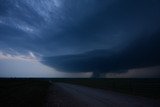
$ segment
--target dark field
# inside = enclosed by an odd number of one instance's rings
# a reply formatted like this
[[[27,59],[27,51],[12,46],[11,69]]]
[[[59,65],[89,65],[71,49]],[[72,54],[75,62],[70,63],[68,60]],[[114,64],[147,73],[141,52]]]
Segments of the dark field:
[[[53,79],[53,81],[58,82],[63,82],[75,84],[83,85],[91,87],[103,89],[108,90],[116,91],[128,94],[141,96],[153,98],[159,99],[160,97],[160,79],[108,79],[102,78],[100,79],[96,78],[98,79],[91,78],[93,79],[88,78],[90,79]]]
[[[65,93],[61,92],[55,88],[55,92],[53,92],[53,93],[49,91],[50,86],[54,87],[55,82],[56,83],[67,83],[76,84],[84,86],[87,86],[95,88],[118,92],[123,93],[127,95],[140,96],[145,97],[151,99],[159,100],[160,98],[160,91],[159,93],[160,87],[160,79],[81,79],[83,78],[75,79],[69,79],[65,78],[57,79],[44,79],[40,78],[34,79],[19,79],[13,78],[15,79],[0,79],[0,107],[18,107],[16,106],[23,107],[42,107],[46,106],[46,103],[50,103],[47,100],[48,95],[50,95],[55,94],[53,98],[56,104],[56,101],[59,101],[64,98],[60,96],[65,96]],[[57,106],[53,105],[56,107],[60,107],[57,104]],[[74,102],[79,103],[73,100],[71,100]]]
[[[29,79],[1,79],[0,82],[0,106],[3,107],[17,107],[15,106],[24,107],[28,107],[32,106],[39,107],[43,105],[45,100],[45,98],[49,85],[50,84],[46,81],[42,81]]]

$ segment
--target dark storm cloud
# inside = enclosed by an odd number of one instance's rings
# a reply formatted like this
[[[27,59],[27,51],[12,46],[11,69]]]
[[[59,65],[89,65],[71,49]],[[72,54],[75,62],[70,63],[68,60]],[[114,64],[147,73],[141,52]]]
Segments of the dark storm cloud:
[[[145,67],[159,65],[160,63],[160,38],[160,33],[158,33],[147,38],[147,34],[146,36],[136,41],[129,46],[125,49],[118,52],[116,51],[100,50],[96,50],[85,53],[74,55],[69,55],[53,57],[46,57],[42,62],[47,65],[51,66],[62,71],[71,72],[86,72],[91,71],[97,73],[104,73],[117,72],[115,73],[125,72],[129,69],[138,68],[143,68]]]
[[[65,18],[64,22],[60,23],[59,24],[59,29],[57,30],[51,29],[42,33],[46,34],[47,32],[48,38],[47,36],[45,40],[42,40],[42,44],[48,42],[47,47],[52,50],[57,49],[57,53],[60,54],[64,54],[68,53],[67,50],[71,53],[68,54],[79,53],[96,49],[112,49],[116,50],[124,47],[128,45],[129,43],[135,39],[139,38],[139,36],[144,36],[143,33],[147,33],[151,34],[157,31],[157,27],[159,30],[160,22],[158,18],[160,14],[159,13],[159,4],[154,4],[158,2],[154,1],[150,2],[146,1],[146,4],[144,4],[144,1],[118,1],[114,2],[109,5],[108,6],[107,1],[105,4],[104,2],[102,7],[92,6],[89,8],[93,8],[93,7],[97,9],[98,10],[89,15],[85,14],[88,12],[92,12],[94,9],[90,11],[85,10],[85,7],[79,9],[82,11],[77,12],[77,9],[68,11],[66,7],[66,13],[68,13],[65,17]],[[68,18],[69,16],[74,20],[69,20]],[[71,5],[71,9],[75,7]],[[98,4],[101,5],[101,3]]]
[[[98,2],[97,0],[87,1],[89,0],[78,1],[76,2],[72,0],[67,1],[61,0],[60,1],[54,0],[48,0],[44,1],[34,0],[36,1],[29,0],[25,1],[21,0],[12,1],[6,0],[1,0],[0,11],[0,19],[1,31],[0,33],[1,37],[1,42],[3,42],[3,46],[9,47],[15,49],[19,48],[22,50],[31,50],[45,55],[49,52],[49,55],[60,54],[64,53],[65,54],[69,52],[65,52],[67,47],[71,49],[69,50],[73,50],[78,47],[80,51],[83,51],[84,47],[80,48],[80,41],[85,38],[84,37],[88,32],[89,31],[84,31],[83,26],[80,25],[86,18],[94,16],[94,12],[98,12],[108,5],[111,1],[106,2],[102,1]],[[73,42],[71,43],[69,39],[68,38],[72,39],[71,41],[75,41],[76,38],[77,42]],[[86,44],[87,42],[89,37],[86,37]],[[37,50],[32,47],[36,47],[39,49]],[[76,47],[72,47],[74,43]],[[71,44],[65,45],[70,42]],[[83,36],[83,38],[81,40],[81,36]],[[60,51],[59,48],[63,48]],[[101,6],[96,4],[101,4]],[[17,42],[17,41],[21,41],[22,42]],[[16,46],[14,45],[16,42]],[[82,31],[84,32],[80,33]]]
[[[159,64],[159,54],[160,40],[159,36],[160,26],[160,0],[82,0],[78,1],[72,0],[6,0],[0,0],[0,50],[5,52],[10,49],[18,52],[24,54],[29,51],[32,51],[34,53],[40,54],[44,57],[42,62],[58,69],[62,69],[64,71],[81,72],[79,71],[109,72],[121,72],[125,69],[156,65]]]

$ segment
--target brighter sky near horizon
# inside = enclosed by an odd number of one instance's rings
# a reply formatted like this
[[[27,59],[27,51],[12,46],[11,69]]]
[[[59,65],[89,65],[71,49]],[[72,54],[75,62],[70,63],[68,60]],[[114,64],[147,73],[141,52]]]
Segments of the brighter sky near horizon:
[[[60,72],[56,70],[55,69],[50,67],[43,64],[39,61],[41,59],[36,58],[32,52],[28,52],[30,53],[27,55],[15,55],[5,54],[1,52],[0,55],[0,77],[7,78],[5,77],[18,78],[60,78],[58,77],[65,78],[77,77],[76,78],[82,77],[86,78],[91,76],[91,73],[68,73]]]

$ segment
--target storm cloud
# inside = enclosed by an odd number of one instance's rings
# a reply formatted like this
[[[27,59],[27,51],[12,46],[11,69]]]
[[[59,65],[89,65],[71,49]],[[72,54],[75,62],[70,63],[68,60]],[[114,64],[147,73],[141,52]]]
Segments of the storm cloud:
[[[74,72],[86,72],[91,71],[95,73],[106,73],[115,72],[117,73],[122,72],[126,72],[126,70],[131,69],[138,68],[142,68],[150,66],[155,66],[160,64],[160,46],[159,42],[160,38],[159,34],[155,34],[157,35],[153,35],[150,37],[141,38],[141,40],[138,40],[133,43],[128,47],[127,47],[124,49],[119,51],[111,50],[113,51],[105,50],[96,50],[80,54],[74,55],[68,55],[53,57],[48,57],[44,58],[44,63],[48,65],[52,66],[58,69],[63,71]]]
[[[160,0],[88,0],[82,0],[78,1],[72,0],[12,0],[0,0],[0,52],[7,53],[13,55],[25,55],[31,52],[42,61],[39,62],[61,71],[68,72],[83,72],[106,73],[115,72],[113,73],[127,72],[128,69],[140,68],[152,66],[156,66],[160,64]]]

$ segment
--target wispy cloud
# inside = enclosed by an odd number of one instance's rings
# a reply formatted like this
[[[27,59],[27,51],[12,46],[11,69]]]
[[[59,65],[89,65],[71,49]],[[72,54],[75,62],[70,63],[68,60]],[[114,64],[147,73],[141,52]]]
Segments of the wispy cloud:
[[[24,55],[19,53],[12,55],[14,54],[11,54],[0,51],[0,60],[6,60],[4,59],[9,60],[20,60],[33,61],[39,61],[39,59],[33,54],[35,53],[29,52],[27,53],[29,54]]]

